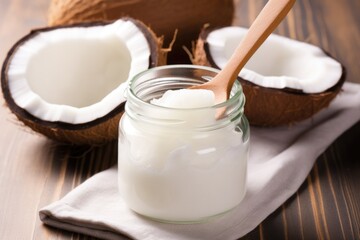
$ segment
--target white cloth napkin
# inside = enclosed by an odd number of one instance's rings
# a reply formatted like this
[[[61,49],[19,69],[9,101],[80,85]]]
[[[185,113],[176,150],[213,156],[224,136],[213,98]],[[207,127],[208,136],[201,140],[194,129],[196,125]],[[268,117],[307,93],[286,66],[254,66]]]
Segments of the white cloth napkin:
[[[40,210],[40,218],[46,224],[59,228],[94,236],[105,239],[124,239],[124,235],[136,239],[170,239],[174,240],[209,239],[236,239],[244,235],[253,229],[293,194],[297,191],[309,173],[316,159],[341,133],[360,120],[360,84],[345,83],[343,90],[327,109],[323,110],[313,118],[290,127],[266,128],[251,128],[251,148],[248,166],[247,192],[245,198],[239,206],[228,213],[209,222],[197,224],[181,225],[160,223],[142,217],[128,209],[117,190],[117,170],[115,166],[92,177],[69,193],[62,199],[49,205]]]

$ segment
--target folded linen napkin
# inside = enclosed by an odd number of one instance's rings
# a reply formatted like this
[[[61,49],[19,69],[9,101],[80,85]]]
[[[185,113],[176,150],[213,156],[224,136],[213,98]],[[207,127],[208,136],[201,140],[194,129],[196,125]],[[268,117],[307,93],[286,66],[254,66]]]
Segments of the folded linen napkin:
[[[251,128],[251,149],[248,167],[247,192],[245,198],[238,207],[226,214],[206,223],[183,225],[160,223],[144,218],[128,209],[117,190],[117,170],[116,166],[95,175],[69,193],[63,198],[40,210],[40,218],[46,224],[59,228],[89,235],[105,239],[122,239],[130,237],[136,239],[187,239],[236,239],[244,235],[253,229],[293,194],[295,193],[309,173],[316,159],[338,136],[355,123],[360,120],[360,84],[346,83],[343,88],[343,92],[334,100],[328,108],[323,110],[313,118],[290,127],[264,128]]]

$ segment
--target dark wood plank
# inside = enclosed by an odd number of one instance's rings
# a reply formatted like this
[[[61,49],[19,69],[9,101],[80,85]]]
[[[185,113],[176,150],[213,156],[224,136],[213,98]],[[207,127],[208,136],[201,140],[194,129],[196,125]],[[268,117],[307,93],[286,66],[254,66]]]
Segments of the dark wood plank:
[[[5,107],[0,106],[0,239],[95,239],[82,235],[43,226],[38,217],[38,209],[60,198],[72,189],[94,174],[111,166],[116,162],[117,154],[116,142],[101,147],[85,148],[71,147],[57,144],[29,131],[20,125]],[[320,157],[308,177],[297,192],[256,228],[241,239],[360,239],[360,184],[358,176],[360,172],[360,150],[359,146],[360,132],[360,122],[338,138]],[[344,64],[348,73],[347,81],[360,83],[360,70],[358,62],[358,55],[360,48],[360,16],[358,12],[360,1],[352,0],[335,1],[331,0],[298,0],[293,9],[285,20],[275,32],[289,37],[321,46]],[[49,0],[0,0],[0,61],[2,62],[8,50],[15,41],[25,34],[32,28],[44,26],[46,22],[46,14]],[[249,26],[267,0],[235,0],[236,10],[235,25]]]

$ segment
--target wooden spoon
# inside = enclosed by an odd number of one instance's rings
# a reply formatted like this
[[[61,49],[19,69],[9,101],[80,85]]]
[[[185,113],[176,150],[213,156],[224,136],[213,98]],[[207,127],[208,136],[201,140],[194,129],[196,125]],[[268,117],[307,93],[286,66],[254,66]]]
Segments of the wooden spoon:
[[[275,29],[287,14],[295,2],[295,0],[269,0],[255,20],[229,60],[223,69],[210,81],[201,85],[191,87],[191,89],[205,89],[214,91],[216,103],[220,103],[225,101],[229,98],[232,87],[237,77],[241,70],[250,58],[267,38]],[[269,61],[269,59],[264,59],[264,61]]]

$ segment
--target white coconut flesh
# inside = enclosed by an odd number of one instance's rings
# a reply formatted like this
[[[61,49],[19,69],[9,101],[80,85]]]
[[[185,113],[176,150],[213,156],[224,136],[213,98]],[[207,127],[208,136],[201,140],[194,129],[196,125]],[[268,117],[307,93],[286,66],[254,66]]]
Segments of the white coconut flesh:
[[[265,87],[278,89],[289,88],[300,90],[306,93],[320,93],[332,87],[340,80],[342,73],[342,67],[340,63],[327,55],[319,47],[280,36],[272,33],[269,37],[251,58],[239,74],[240,77],[257,85]],[[209,51],[212,59],[219,68],[223,68],[244,36],[247,32],[247,28],[237,27],[226,27],[210,32],[206,40],[209,46]]]
[[[98,26],[62,28],[41,32],[21,45],[14,54],[8,68],[8,75],[10,92],[16,104],[38,118],[47,121],[57,121],[74,124],[86,123],[105,115],[125,101],[124,96],[124,90],[127,86],[129,80],[136,74],[149,68],[150,45],[142,32],[132,21],[119,20],[111,24]]]

